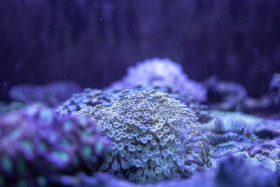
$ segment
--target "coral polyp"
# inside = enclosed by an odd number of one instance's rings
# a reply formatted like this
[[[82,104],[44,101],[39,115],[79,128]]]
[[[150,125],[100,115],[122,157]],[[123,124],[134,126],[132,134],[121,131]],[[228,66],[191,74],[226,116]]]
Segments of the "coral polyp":
[[[51,175],[60,174],[72,174],[81,171],[91,171],[97,168],[105,153],[109,147],[109,140],[102,136],[95,123],[91,120],[75,116],[66,116],[61,119],[56,118],[59,117],[48,108],[40,106],[32,106],[17,112],[5,115],[0,118],[0,186],[8,186],[12,185],[19,186],[48,186],[47,181]],[[45,181],[45,185],[38,184],[38,179]],[[23,183],[24,185],[19,185]]]
[[[227,154],[232,154],[244,150],[252,144],[258,141],[258,137],[248,129],[246,128],[246,124],[239,120],[234,120],[232,119],[228,120],[224,120],[218,117],[216,117],[209,123],[205,127],[206,135],[209,140],[209,142],[211,145],[211,156],[214,157],[219,157],[223,156]]]
[[[110,102],[118,100],[126,95],[130,95],[137,91],[152,90],[167,93],[175,99],[179,100],[196,113],[199,122],[206,122],[210,119],[208,111],[206,110],[208,107],[197,102],[192,96],[188,94],[184,94],[178,91],[173,90],[171,87],[149,86],[137,86],[126,91],[126,94],[124,94],[123,90],[114,89],[110,90],[103,90],[86,88],[80,93],[73,94],[71,98],[70,98],[59,106],[58,106],[56,110],[60,115],[71,114],[78,112],[81,110],[92,110],[92,108],[98,105],[110,106],[113,104]]]
[[[207,168],[211,164],[208,158],[209,152],[208,139],[200,132],[200,125],[196,122],[197,118],[194,112],[185,105],[168,94],[162,92],[150,91],[143,91],[135,92],[131,95],[125,95],[128,90],[123,92],[125,96],[116,101],[112,102],[112,106],[108,107],[98,105],[92,110],[82,109],[77,114],[89,116],[98,121],[105,135],[110,138],[112,142],[111,151],[106,157],[106,161],[101,166],[101,171],[106,171],[120,178],[123,178],[136,183],[152,183],[164,180],[168,180],[189,177],[196,172]]]

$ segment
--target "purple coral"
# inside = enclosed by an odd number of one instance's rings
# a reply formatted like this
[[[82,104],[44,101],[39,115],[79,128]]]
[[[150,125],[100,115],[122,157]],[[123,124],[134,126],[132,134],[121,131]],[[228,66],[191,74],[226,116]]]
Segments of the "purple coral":
[[[199,83],[189,79],[187,75],[184,73],[181,65],[172,61],[169,59],[163,59],[155,58],[153,59],[149,59],[137,64],[135,67],[128,68],[127,75],[120,81],[114,83],[108,88],[113,89],[123,89],[132,88],[139,85],[144,86],[150,86],[171,87],[174,91],[178,91],[184,94],[188,94],[194,98],[199,101],[206,101],[206,90],[204,86]]]
[[[10,97],[14,100],[26,103],[29,103],[40,102],[49,106],[55,106],[59,104],[67,99],[73,94],[81,91],[82,90],[80,86],[79,87],[76,83],[69,81],[56,81],[58,82],[54,82],[41,86],[29,85],[23,84],[15,86],[10,90]]]
[[[12,113],[5,115],[0,118],[0,172],[1,170],[0,178],[3,185],[18,185],[23,182],[27,186],[32,185],[39,186],[35,181],[47,181],[48,176],[59,173],[71,174],[80,171],[87,171],[98,166],[100,161],[107,150],[109,143],[108,139],[104,138],[93,121],[80,117],[70,116],[66,116],[62,119],[58,119],[56,114],[49,109],[41,106],[31,106],[18,112]]]

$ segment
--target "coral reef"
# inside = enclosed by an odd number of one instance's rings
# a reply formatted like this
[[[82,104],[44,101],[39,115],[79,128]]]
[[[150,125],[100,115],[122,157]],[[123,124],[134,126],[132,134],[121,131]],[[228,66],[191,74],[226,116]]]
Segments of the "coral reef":
[[[112,102],[112,106],[106,107],[99,105],[93,108],[84,108],[75,114],[89,116],[97,120],[106,136],[110,138],[112,142],[111,151],[106,157],[106,162],[102,164],[101,170],[111,173],[120,178],[128,179],[130,181],[138,183],[153,183],[159,181],[189,177],[198,171],[204,170],[210,166],[208,141],[204,135],[200,132],[200,126],[196,121],[197,118],[194,112],[178,100],[163,92],[149,91],[136,91],[131,95],[127,95],[130,91],[125,89],[122,93],[126,96]]]
[[[50,145],[47,149],[74,155],[81,163],[75,165],[75,161],[70,159],[64,165],[60,160],[56,162],[49,159],[51,153],[42,156],[42,152],[34,151],[31,159],[27,157],[29,153],[26,144],[21,143],[21,138],[11,140],[3,136],[3,145],[14,143],[16,148],[11,151],[8,156],[12,162],[12,166],[19,162],[14,156],[16,151],[25,165],[35,161],[33,171],[37,172],[42,166],[37,164],[37,157],[42,162],[52,166],[52,170],[47,167],[36,175],[27,172],[24,176],[16,169],[14,177],[6,171],[2,177],[6,184],[10,184],[12,180],[16,179],[15,184],[37,185],[39,181],[46,181],[50,184],[64,183],[68,186],[82,185],[87,186],[103,184],[107,185],[110,180],[116,181],[111,184],[133,185],[127,181],[140,184],[157,183],[153,185],[176,185],[189,184],[193,185],[204,184],[200,178],[204,180],[211,178],[213,186],[223,186],[221,182],[213,179],[214,174],[196,174],[208,169],[221,171],[222,166],[220,162],[224,163],[228,155],[245,158],[249,164],[261,165],[280,176],[279,145],[276,138],[280,133],[280,122],[276,120],[269,120],[237,112],[214,111],[210,110],[210,114],[206,108],[187,94],[183,94],[179,91],[174,91],[172,87],[149,86],[137,86],[131,89],[123,90],[111,90],[85,89],[83,92],[75,94],[56,109],[59,114],[54,113],[47,108],[39,107],[34,107],[3,116],[3,118],[10,115],[19,116],[23,124],[28,123],[38,127],[43,127],[50,132],[58,132],[60,137],[76,137],[67,147]],[[111,149],[107,154],[100,155],[94,164],[90,164],[92,160],[88,160],[81,156],[84,152],[91,152],[87,150],[78,152],[74,147],[81,147],[80,135],[84,133],[79,130],[80,118],[78,123],[75,116],[68,116],[69,114],[86,116],[98,121],[98,123],[87,121],[94,126],[99,125],[105,136],[112,140]],[[74,174],[81,171],[93,171],[106,171],[119,179],[114,179],[99,177],[92,179],[83,172],[77,175]],[[40,120],[41,113],[48,113],[52,115],[52,121],[46,124],[55,124],[61,128],[51,126],[46,128]],[[29,138],[36,133],[38,137],[31,140],[31,145],[38,146],[33,141],[41,138],[40,130],[32,130],[28,133],[22,130],[20,136]],[[63,124],[70,119],[76,127],[70,132],[66,132]],[[16,125],[11,122],[11,127],[16,126],[20,129],[26,129],[26,125]],[[181,180],[192,176],[199,176],[197,179]],[[96,146],[94,142],[103,136],[98,135],[98,138],[94,140],[92,146]],[[159,182],[167,179],[171,182]],[[129,180],[121,182],[120,178]],[[3,121],[0,117],[0,128]],[[9,149],[3,146],[4,152]],[[84,131],[92,125],[87,125]],[[259,185],[263,184],[258,180]],[[211,118],[215,119],[209,122]]]
[[[236,182],[235,177],[229,179],[229,174],[218,174],[224,169],[228,154],[239,158],[233,159],[246,158],[246,164],[241,161],[236,161],[246,166],[259,168],[263,167],[280,176],[279,138],[274,138],[280,134],[280,122],[276,120],[269,120],[237,112],[213,111],[202,117],[207,112],[206,108],[187,94],[183,94],[169,87],[151,86],[139,86],[128,90],[109,90],[87,89],[80,93],[75,94],[56,109],[59,114],[41,106],[32,106],[17,112],[5,115],[0,120],[0,156],[2,163],[0,178],[3,184],[30,186],[53,184],[60,186],[94,186],[102,184],[107,185],[129,185],[157,183],[154,186],[169,185],[186,185],[197,186],[207,184],[202,181],[208,180],[210,186],[221,186]],[[101,148],[109,148],[108,141],[103,138],[98,130],[97,126],[101,128],[105,136],[111,140],[111,150],[105,154],[104,150],[98,157],[93,150],[99,149],[96,141],[103,141]],[[105,174],[100,174],[93,178],[84,172],[104,171],[115,176],[115,180]],[[264,185],[261,180],[251,184],[244,178],[244,185]],[[29,171],[22,172],[22,166],[33,164]],[[55,144],[50,142],[53,133],[57,135]],[[73,114],[89,117],[98,122],[75,116]],[[35,142],[42,142],[48,146],[43,149],[41,145]],[[92,158],[84,158],[85,154],[91,154]],[[50,167],[42,169],[42,163]],[[191,176],[195,177],[188,180],[181,180]],[[8,146],[12,144],[16,146],[12,149]],[[80,147],[88,147],[84,149],[76,149]],[[206,115],[208,120],[203,120]],[[201,119],[197,121],[199,114]],[[29,128],[30,125],[37,128]],[[199,172],[206,170],[204,174]],[[229,173],[228,170],[221,173]],[[159,182],[167,179],[167,182]],[[212,121],[206,122],[213,117]]]
[[[183,71],[181,65],[174,62],[169,59],[162,59],[156,58],[154,59],[149,59],[137,64],[135,67],[128,68],[127,74],[123,79],[112,84],[108,89],[125,89],[132,88],[139,85],[142,86],[150,86],[171,87],[174,91],[178,91],[183,94],[187,94],[191,96],[195,99],[199,101],[204,101],[207,99],[206,94],[206,89],[203,85],[199,83],[189,79],[187,75]]]
[[[53,112],[48,108],[37,105],[28,107],[17,112],[10,113],[0,117],[0,186],[18,185],[23,187],[32,186],[47,186],[49,176],[56,174],[74,174],[80,171],[93,171],[97,169],[104,155],[108,151],[109,145],[109,140],[103,137],[96,124],[91,120],[75,116],[65,116],[59,120],[57,114]]]
[[[192,186],[223,187],[227,186],[256,187],[280,186],[280,19],[280,0],[197,0],[157,1],[69,0],[0,0],[0,101],[0,135],[0,186],[34,187],[129,186]],[[63,80],[73,80],[84,86],[97,89],[83,89],[75,83]]]
[[[190,179],[171,181],[166,181],[148,185],[150,187],[184,187],[188,186],[193,187],[200,187],[204,186],[211,187],[237,187],[235,186],[244,187],[277,187],[277,176],[267,169],[258,164],[254,164],[243,159],[239,157],[230,157],[222,161],[219,168],[215,171],[210,171],[199,173],[195,175]],[[97,187],[101,186],[128,187],[144,187],[147,185],[139,185],[123,180],[117,179],[113,177],[106,173],[97,173],[93,176],[88,176],[82,173],[75,176],[57,176],[54,178],[53,183],[59,186],[78,187]]]
[[[207,138],[208,138],[209,142],[212,145],[211,150],[211,154],[209,154],[213,157],[219,157],[224,156],[228,154],[231,154],[245,150],[248,147],[254,143],[258,140],[257,136],[253,134],[250,130],[246,128],[246,124],[239,120],[232,119],[228,120],[224,120],[218,117],[215,117],[208,125],[204,126],[204,130]]]
[[[73,94],[81,91],[82,90],[80,86],[79,87],[76,83],[69,81],[57,81],[41,86],[29,85],[23,84],[15,86],[11,89],[9,93],[11,98],[14,100],[19,101],[25,103],[30,103],[39,102],[45,104],[49,106],[56,106],[67,99]]]

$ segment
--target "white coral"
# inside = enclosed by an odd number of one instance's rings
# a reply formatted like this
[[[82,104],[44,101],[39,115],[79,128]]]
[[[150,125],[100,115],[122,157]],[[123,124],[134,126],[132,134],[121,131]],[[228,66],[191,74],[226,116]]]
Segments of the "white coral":
[[[111,139],[112,143],[112,151],[107,155],[106,162],[101,166],[101,170],[108,171],[117,176],[138,183],[151,183],[163,180],[174,179],[180,177],[190,177],[195,172],[207,168],[208,164],[208,154],[209,148],[206,139],[200,131],[200,125],[196,123],[196,114],[178,100],[163,92],[147,91],[140,91],[112,103],[114,104],[110,107],[96,107],[95,111],[82,110],[78,113],[88,115],[99,121],[105,135]]]

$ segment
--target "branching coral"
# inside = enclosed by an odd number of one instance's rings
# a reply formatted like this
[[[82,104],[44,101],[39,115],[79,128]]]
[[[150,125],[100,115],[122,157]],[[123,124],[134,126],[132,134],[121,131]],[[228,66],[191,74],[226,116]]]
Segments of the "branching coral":
[[[54,82],[47,84],[43,86],[27,85],[23,84],[15,86],[10,90],[10,97],[14,100],[26,103],[29,103],[40,102],[49,106],[56,106],[70,97],[74,93],[80,92],[81,91],[81,87],[77,85],[77,84],[70,81],[56,81],[58,82]]]
[[[101,171],[108,171],[120,178],[128,179],[130,181],[138,183],[151,183],[164,180],[189,177],[196,172],[207,168],[210,164],[208,156],[209,154],[209,148],[208,141],[200,130],[200,125],[195,122],[197,118],[195,113],[178,100],[163,92],[149,91],[143,91],[135,92],[131,95],[127,95],[128,90],[122,91],[125,96],[113,102],[111,107],[106,107],[99,105],[94,108],[85,108],[77,113],[83,115],[90,116],[94,119],[98,120],[106,136],[110,138],[112,142],[111,151],[106,157],[106,161],[101,167]]]
[[[47,185],[47,179],[49,175],[60,173],[68,174],[75,173],[79,171],[85,171],[98,166],[100,161],[105,153],[109,146],[109,140],[103,137],[93,121],[81,117],[71,116],[66,116],[60,120],[50,109],[40,106],[32,106],[17,112],[5,115],[0,118],[0,185],[6,186],[10,185],[27,186],[43,186]]]
[[[120,81],[114,83],[108,88],[113,89],[123,89],[132,88],[139,85],[146,86],[151,86],[170,87],[176,91],[180,91],[181,93],[190,95],[194,98],[199,101],[205,101],[207,96],[206,95],[206,88],[201,84],[189,79],[187,75],[183,71],[182,66],[174,62],[169,59],[163,59],[155,58],[153,59],[148,59],[141,63],[139,63],[134,67],[128,68],[128,72],[126,76]]]

